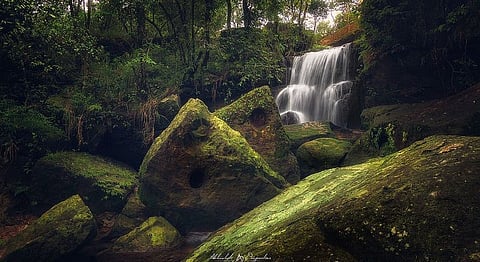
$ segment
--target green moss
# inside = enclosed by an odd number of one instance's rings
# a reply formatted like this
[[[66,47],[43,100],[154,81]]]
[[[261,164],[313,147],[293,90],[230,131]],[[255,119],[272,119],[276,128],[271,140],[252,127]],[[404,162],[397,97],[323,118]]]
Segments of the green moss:
[[[5,261],[30,261],[32,258],[32,254],[35,254],[35,259],[39,261],[54,261],[67,254],[75,249],[91,237],[92,237],[95,231],[95,224],[93,215],[77,194],[64,201],[56,205],[46,212],[37,220],[16,236],[8,241],[6,245],[6,252]]]
[[[407,260],[424,257],[435,260],[450,260],[479,252],[479,247],[471,241],[465,241],[464,234],[469,234],[472,240],[478,238],[478,233],[467,233],[480,225],[475,213],[480,212],[478,189],[480,166],[479,167],[480,137],[436,136],[420,141],[403,150],[383,158],[374,159],[359,165],[326,170],[308,177],[218,231],[189,257],[186,261],[207,261],[213,253],[227,253],[244,254],[250,252],[258,256],[267,254],[275,260],[309,259],[301,254],[315,251],[320,260],[329,259],[332,253],[347,260],[349,253],[361,260],[376,258]],[[329,247],[330,252],[323,251],[318,247]],[[299,235],[314,242],[304,242]],[[441,199],[454,199],[455,201],[445,201]],[[341,248],[333,243],[342,243]],[[348,253],[343,249],[348,246]]]
[[[94,181],[94,185],[99,187],[105,192],[112,196],[125,195],[126,191],[130,191],[135,184],[136,186],[136,173],[131,169],[117,164],[100,157],[85,153],[67,152],[58,152],[56,153],[47,155],[42,161],[47,161],[54,165],[60,166],[69,171],[75,176],[86,178]]]
[[[351,147],[351,142],[339,140],[332,138],[319,138],[302,144],[298,149],[296,154],[302,169],[303,175],[308,175],[322,170],[339,166],[350,149]]]
[[[200,143],[199,152],[202,156],[210,156],[227,161],[232,160],[254,166],[259,170],[265,170],[265,178],[273,183],[277,186],[283,187],[287,184],[285,179],[272,170],[262,157],[257,152],[253,150],[245,139],[239,132],[232,129],[222,120],[209,112],[206,106],[201,100],[195,99],[190,99],[181,109],[169,127],[155,140],[144,159],[139,171],[140,177],[144,174],[149,163],[152,158],[164,144],[167,138],[171,137],[174,131],[185,130],[181,132],[191,132],[198,138],[209,135],[210,139],[206,142]],[[180,125],[187,125],[199,120],[195,130],[191,130]],[[187,136],[190,134],[180,134]],[[206,133],[203,135],[198,135],[202,133]]]
[[[386,155],[402,149],[419,140],[423,139],[428,136],[441,134],[460,135],[475,135],[479,132],[474,131],[479,122],[475,120],[480,112],[477,102],[480,96],[480,85],[476,85],[458,94],[439,100],[434,100],[422,103],[379,106],[366,109],[361,114],[363,126],[367,130],[354,146],[353,153],[349,158],[354,158],[363,159],[362,155],[371,156],[377,156]]]
[[[327,137],[333,137],[333,133],[328,123],[314,122],[309,122],[307,123],[283,126],[287,135],[292,142],[292,148],[295,149],[304,143],[318,138]]]
[[[152,251],[164,248],[170,248],[178,245],[181,241],[181,236],[179,233],[168,221],[161,217],[150,217],[143,223],[124,236],[122,236],[116,240],[112,249],[118,252],[143,252]]]
[[[271,107],[273,101],[270,89],[268,86],[262,86],[264,87],[257,88],[248,93],[244,95],[239,99],[227,106],[215,111],[215,115],[228,123],[241,124],[248,119],[253,110],[257,108],[264,108],[266,109]]]
[[[208,119],[210,113],[206,110],[206,106],[201,100],[197,99],[190,99],[185,105],[181,107],[178,113],[174,119],[173,119],[168,128],[163,131],[155,140],[146,154],[142,163],[140,167],[139,172],[140,177],[145,174],[148,164],[159,148],[163,145],[165,140],[171,136],[172,132],[179,129],[181,124],[183,123],[184,119],[190,119],[193,121],[194,118],[203,119]]]
[[[32,200],[47,204],[53,202],[61,196],[78,193],[82,195],[90,207],[96,212],[121,208],[127,196],[138,183],[135,171],[127,167],[112,162],[103,158],[85,153],[69,152],[58,152],[46,156],[38,161],[33,170],[34,178],[34,184],[31,189]]]
[[[141,181],[140,192],[141,199],[148,207],[161,213],[168,211],[166,218],[181,230],[188,230],[196,226],[216,228],[237,217],[244,212],[272,197],[289,185],[282,176],[272,170],[262,156],[257,153],[240,133],[234,130],[225,122],[209,112],[207,107],[200,100],[190,99],[181,109],[179,113],[168,128],[156,139],[146,156],[140,170]]]
[[[221,229],[207,242],[198,248],[187,261],[207,261],[211,253],[220,253],[235,252],[235,254],[246,254],[250,252],[258,256],[268,254],[274,259],[289,259],[283,255],[295,256],[296,250],[303,250],[302,242],[293,242],[288,239],[295,239],[295,236],[317,232],[324,237],[314,222],[298,228],[298,231],[287,230],[288,226],[293,229],[304,222],[305,217],[319,206],[324,205],[333,199],[336,195],[344,190],[349,190],[355,192],[359,185],[352,181],[355,177],[369,175],[363,171],[367,168],[378,168],[384,161],[378,160],[358,166],[349,167],[345,169],[332,169],[312,175],[306,178],[269,201],[261,205],[227,226]],[[276,243],[284,242],[284,246],[277,249]],[[347,253],[341,250],[337,253]]]
[[[232,103],[214,112],[214,115],[218,117],[224,121],[235,130],[239,131],[242,136],[246,138],[251,147],[262,156],[272,169],[285,178],[289,183],[296,183],[299,179],[299,172],[297,162],[290,150],[290,141],[283,128],[276,104],[268,86],[264,86],[252,90],[241,97]]]

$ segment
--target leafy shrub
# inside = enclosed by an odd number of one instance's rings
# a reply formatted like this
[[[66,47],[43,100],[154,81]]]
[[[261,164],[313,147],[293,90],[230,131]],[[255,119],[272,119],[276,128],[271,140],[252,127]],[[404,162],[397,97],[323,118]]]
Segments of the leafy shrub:
[[[53,124],[52,120],[39,112],[32,109],[17,105],[10,101],[4,100],[0,100],[0,160],[1,158],[0,166],[11,164],[21,157],[26,171],[32,166],[35,160],[57,148],[62,147],[66,140],[64,132]]]

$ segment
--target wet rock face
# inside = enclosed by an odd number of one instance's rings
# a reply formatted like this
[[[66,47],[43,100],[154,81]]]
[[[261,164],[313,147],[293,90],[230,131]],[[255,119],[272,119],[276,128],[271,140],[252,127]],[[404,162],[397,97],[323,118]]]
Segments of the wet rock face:
[[[218,231],[205,243],[194,251],[187,261],[205,261],[214,253],[252,254],[258,257],[268,254],[273,260],[292,261],[310,260],[319,261],[334,259],[341,261],[411,261],[415,260],[436,261],[469,261],[475,258],[480,251],[478,243],[480,223],[478,216],[480,212],[480,196],[477,191],[480,180],[480,137],[446,136],[433,136],[417,142],[402,150],[386,157],[373,159],[363,164],[326,170],[308,177]]]
[[[367,158],[386,155],[411,145],[414,142],[423,139],[428,136],[441,134],[460,135],[480,135],[480,83],[474,86],[458,94],[442,99],[429,101],[423,103],[380,106],[367,109],[362,112],[362,118],[363,124],[367,130],[364,134],[355,144],[351,152],[347,157],[346,161],[349,165],[361,162]]]
[[[37,220],[16,236],[8,241],[5,246],[6,250],[4,254],[0,259],[3,261],[56,261],[60,260],[65,256],[93,237],[95,233],[95,222],[92,213],[83,202],[79,195],[75,195],[60,203],[54,206],[46,212]]]
[[[289,183],[296,183],[299,179],[300,173],[297,161],[295,157],[290,150],[290,142],[283,128],[276,104],[268,86],[264,86],[251,91],[229,105],[214,112],[215,115],[223,120],[234,129],[241,133],[252,147],[256,151],[263,157],[273,170],[277,172],[286,179]]]
[[[37,207],[41,210],[46,210],[54,204],[74,194],[78,194],[82,196],[91,210],[96,214],[108,211],[114,211],[119,212],[123,207],[127,200],[128,195],[138,183],[137,175],[135,171],[125,166],[120,165],[103,158],[84,153],[68,152],[58,152],[46,156],[39,160],[35,165],[32,171],[32,183],[29,194],[30,200],[37,203]]]
[[[203,228],[214,229],[238,217],[242,214],[274,196],[287,185],[286,181],[269,167],[263,158],[249,146],[248,142],[236,131],[230,128],[226,123],[210,113],[205,105],[199,100],[191,99],[182,108],[172,123],[155,141],[146,156],[140,169],[141,184],[139,188],[141,199],[152,212],[161,214],[179,229],[184,231],[188,229]]]

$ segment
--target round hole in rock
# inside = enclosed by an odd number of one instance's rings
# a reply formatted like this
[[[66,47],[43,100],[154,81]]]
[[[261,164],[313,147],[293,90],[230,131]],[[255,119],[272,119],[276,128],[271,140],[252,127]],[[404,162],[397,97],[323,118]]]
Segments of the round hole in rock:
[[[267,115],[264,109],[260,108],[255,108],[250,115],[249,118],[250,123],[255,127],[259,128],[260,127],[264,127],[262,126],[266,125],[267,119]]]
[[[202,169],[198,168],[196,169],[194,169],[189,175],[189,185],[193,188],[199,188],[204,184],[205,180],[205,173]]]

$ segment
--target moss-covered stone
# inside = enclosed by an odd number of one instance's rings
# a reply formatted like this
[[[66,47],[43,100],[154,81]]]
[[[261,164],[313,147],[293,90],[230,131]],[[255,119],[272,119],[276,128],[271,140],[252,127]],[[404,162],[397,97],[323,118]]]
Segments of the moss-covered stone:
[[[194,251],[187,261],[208,261],[212,254],[234,253],[234,256],[251,253],[260,257],[266,254],[276,261],[314,261],[333,260],[346,261],[354,259],[365,261],[408,261],[419,260],[438,261],[467,260],[480,252],[480,234],[479,230],[480,196],[477,191],[480,180],[480,137],[434,136],[417,142],[399,152],[358,165],[326,170],[308,177],[218,231],[206,242]],[[312,241],[299,241],[304,238]]]
[[[347,157],[346,163],[351,164],[359,163],[370,157],[383,156],[404,148],[409,145],[428,136],[441,134],[452,135],[480,135],[480,121],[478,121],[480,113],[480,84],[479,84],[456,95],[439,100],[435,100],[422,103],[380,106],[366,109],[361,113],[362,121],[364,126],[367,130],[355,144],[351,152]]]
[[[327,169],[340,166],[341,163],[350,149],[351,143],[347,141],[340,140],[332,138],[319,138],[302,144],[297,150],[297,157],[304,177],[311,174]]]
[[[306,123],[283,126],[289,138],[292,142],[292,147],[291,145],[292,150],[298,149],[298,147],[306,142],[319,138],[329,137],[333,137],[334,134],[330,127],[330,123],[316,122],[308,122]]]
[[[36,221],[7,242],[5,247],[6,249],[1,261],[57,261],[74,250],[95,235],[95,222],[92,213],[82,200],[79,195],[75,195],[59,203],[46,212]]]
[[[110,237],[117,237],[125,234],[129,232],[142,223],[145,219],[145,213],[146,209],[145,205],[141,201],[137,190],[135,190],[129,197],[127,202],[119,215],[115,218],[115,223],[110,234]]]
[[[129,194],[138,183],[135,171],[131,169],[112,162],[100,157],[84,153],[68,152],[58,152],[44,157],[37,162],[32,171],[32,185],[29,191],[29,195],[32,201],[42,210],[49,207],[55,203],[73,194],[80,194],[90,208],[95,213],[100,213],[106,211],[120,211],[125,203]]]
[[[268,86],[264,86],[255,89],[244,95],[229,105],[217,110],[214,114],[226,122],[234,129],[241,133],[252,147],[256,151],[265,159],[272,169],[284,177],[289,183],[296,183],[300,177],[300,171],[295,157],[290,150],[290,142],[283,128],[276,104]]]
[[[140,190],[140,196],[144,204],[158,215],[162,214],[179,229],[184,230],[194,227],[211,228],[216,228],[237,217],[280,192],[287,184],[283,177],[274,172],[260,155],[252,149],[239,132],[232,129],[222,120],[210,113],[202,101],[195,99],[190,99],[181,109],[179,113],[168,128],[157,138],[148,152],[140,168],[141,183]]]
[[[139,226],[135,228],[127,234],[122,236],[116,240],[112,248],[112,252],[150,252],[157,251],[161,249],[170,248],[177,246],[181,243],[181,235],[167,220],[162,217],[150,217]]]

